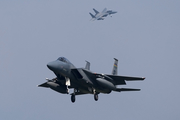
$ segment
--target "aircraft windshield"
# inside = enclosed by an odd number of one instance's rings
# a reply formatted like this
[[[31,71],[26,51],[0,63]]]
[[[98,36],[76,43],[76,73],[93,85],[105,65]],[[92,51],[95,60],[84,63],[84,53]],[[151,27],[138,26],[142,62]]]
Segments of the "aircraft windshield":
[[[64,57],[59,57],[57,60],[68,63],[70,63],[69,60]]]

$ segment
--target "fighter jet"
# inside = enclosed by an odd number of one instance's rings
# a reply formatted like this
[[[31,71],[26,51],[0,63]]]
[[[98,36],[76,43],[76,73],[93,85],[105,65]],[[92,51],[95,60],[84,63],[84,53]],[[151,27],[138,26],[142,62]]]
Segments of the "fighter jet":
[[[75,96],[77,95],[88,94],[93,94],[94,96],[94,100],[97,101],[98,99],[98,94],[103,93],[108,94],[112,92],[113,91],[117,92],[126,91],[140,91],[140,89],[124,88],[119,88],[116,86],[121,85],[126,85],[126,81],[130,81],[143,80],[146,78],[142,77],[135,77],[123,76],[119,76],[117,75],[118,69],[117,70],[118,65],[118,61],[115,57],[114,59],[114,63],[112,71],[112,74],[107,74],[95,73],[90,71],[90,62],[86,61],[87,62],[85,68],[76,68],[69,60],[64,57],[60,57],[56,60],[48,63],[47,66],[56,76],[56,77],[50,80],[51,79],[46,78],[47,82],[37,86],[42,87],[51,88],[51,89],[64,94],[69,94],[69,89],[73,89],[73,92],[69,95],[71,95],[71,100],[74,104],[75,100]]]
[[[106,16],[117,13],[116,11],[108,10],[106,9],[108,8],[103,8],[105,9],[101,12],[98,12],[97,10],[93,8],[93,9],[95,13],[95,15],[91,14],[93,13],[88,13],[91,15],[92,19],[90,19],[94,21],[95,20],[104,20],[104,17],[108,17]]]

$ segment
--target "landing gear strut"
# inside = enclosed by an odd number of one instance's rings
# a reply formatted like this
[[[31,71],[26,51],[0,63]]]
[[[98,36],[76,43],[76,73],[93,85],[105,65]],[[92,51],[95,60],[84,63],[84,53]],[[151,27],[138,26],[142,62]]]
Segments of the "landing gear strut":
[[[69,89],[67,85],[66,88],[66,93],[69,94]]]
[[[68,86],[70,86],[70,79],[67,77],[65,77],[66,81],[65,84],[67,88],[66,93],[69,94],[69,90]]]

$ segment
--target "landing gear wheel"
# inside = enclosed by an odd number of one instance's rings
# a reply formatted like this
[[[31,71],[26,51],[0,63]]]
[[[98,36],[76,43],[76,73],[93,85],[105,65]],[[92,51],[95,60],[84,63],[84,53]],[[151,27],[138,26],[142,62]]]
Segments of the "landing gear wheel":
[[[97,101],[98,99],[98,94],[94,94],[94,100]]]
[[[74,103],[75,101],[75,94],[72,94],[71,97],[71,102]]]

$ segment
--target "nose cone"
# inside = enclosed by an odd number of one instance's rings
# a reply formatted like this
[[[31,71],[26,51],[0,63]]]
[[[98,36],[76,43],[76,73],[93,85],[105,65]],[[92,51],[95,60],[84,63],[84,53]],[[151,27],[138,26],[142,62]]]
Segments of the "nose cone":
[[[53,71],[57,71],[58,69],[58,65],[57,61],[52,61],[54,62],[49,62],[47,65],[48,68]]]

